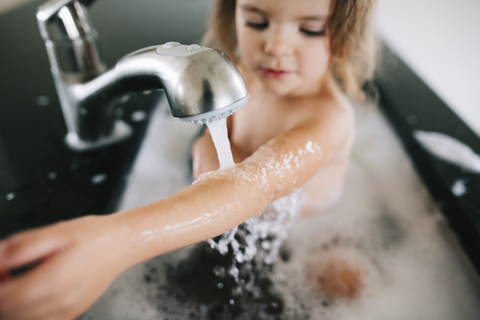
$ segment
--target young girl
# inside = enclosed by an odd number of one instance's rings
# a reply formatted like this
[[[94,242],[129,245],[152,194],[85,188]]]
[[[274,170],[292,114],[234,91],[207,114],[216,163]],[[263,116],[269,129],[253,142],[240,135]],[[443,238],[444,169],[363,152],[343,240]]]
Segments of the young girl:
[[[85,311],[121,272],[133,265],[163,253],[216,236],[261,213],[267,205],[303,186],[307,211],[314,212],[327,208],[338,198],[346,170],[354,134],[353,109],[346,95],[362,100],[360,86],[372,77],[373,69],[374,38],[372,28],[373,0],[218,0],[206,38],[210,45],[221,49],[235,61],[245,80],[251,97],[249,102],[238,110],[228,121],[229,135],[236,166],[218,171],[217,155],[207,130],[193,146],[194,184],[168,197],[146,206],[105,216],[89,216],[18,234],[0,242],[0,319],[71,319]],[[8,278],[7,271],[32,262],[40,262],[36,268],[17,278]]]

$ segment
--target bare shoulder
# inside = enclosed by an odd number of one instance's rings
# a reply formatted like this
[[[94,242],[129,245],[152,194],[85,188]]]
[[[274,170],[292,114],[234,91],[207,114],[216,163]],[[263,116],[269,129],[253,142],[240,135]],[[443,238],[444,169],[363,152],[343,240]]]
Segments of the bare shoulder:
[[[354,110],[352,104],[346,95],[333,80],[328,85],[324,93],[317,98],[311,101],[308,111],[302,115],[302,119],[298,119],[297,126],[300,127],[307,126],[312,130],[312,134],[323,136],[324,143],[327,143],[330,148],[337,149],[341,147],[349,141],[351,141],[355,130],[355,123]]]
[[[340,88],[336,82],[330,78],[325,86],[325,92],[319,97],[317,102],[318,110],[318,116],[322,118],[327,117],[329,121],[336,120],[336,121],[347,122],[353,121],[354,117],[353,107],[350,101],[344,92]]]

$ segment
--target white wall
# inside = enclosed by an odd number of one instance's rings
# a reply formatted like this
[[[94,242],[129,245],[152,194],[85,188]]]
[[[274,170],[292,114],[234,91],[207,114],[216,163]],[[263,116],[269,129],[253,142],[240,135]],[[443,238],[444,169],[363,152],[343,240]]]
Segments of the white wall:
[[[437,94],[443,100],[475,131],[480,135],[480,0],[380,0],[377,15],[377,22],[380,33],[387,43]]]

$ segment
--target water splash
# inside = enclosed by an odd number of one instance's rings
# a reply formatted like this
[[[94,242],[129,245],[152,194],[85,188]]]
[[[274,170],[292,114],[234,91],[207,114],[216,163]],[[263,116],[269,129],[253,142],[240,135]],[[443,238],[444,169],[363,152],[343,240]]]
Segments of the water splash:
[[[221,235],[218,240],[211,239],[207,240],[211,247],[217,250],[224,255],[229,252],[229,247],[233,251],[236,262],[243,263],[252,261],[258,252],[258,246],[262,247],[264,254],[262,258],[265,264],[272,264],[276,259],[280,247],[283,241],[287,236],[287,231],[297,216],[302,206],[301,195],[301,189],[297,189],[296,191],[289,195],[275,201],[271,204],[258,216],[253,217],[249,219],[243,224],[241,231],[238,226]],[[243,244],[239,240],[236,236],[240,231]]]
[[[216,238],[208,240],[209,245],[223,255],[233,252],[233,260],[231,265],[225,269],[213,270],[218,273],[228,275],[234,278],[237,286],[233,289],[234,293],[251,292],[255,291],[254,258],[257,266],[270,265],[276,260],[281,245],[287,236],[287,230],[301,209],[301,190],[299,189],[289,195],[277,200],[267,206],[261,215],[252,217],[240,226],[235,227]],[[216,148],[221,170],[235,167],[231,151],[227,133],[226,118],[207,124]],[[281,161],[277,163],[272,156],[264,166],[277,174],[283,174],[284,170],[292,171],[291,161],[295,161],[296,169],[301,165],[294,159],[298,159],[293,153],[283,156]],[[261,172],[253,178],[261,181],[261,185],[268,189],[267,170],[263,167]],[[302,152],[316,153],[319,147],[309,141]],[[247,282],[240,277],[239,263],[243,271],[248,271]],[[232,171],[247,179],[252,178],[245,176],[245,172]]]

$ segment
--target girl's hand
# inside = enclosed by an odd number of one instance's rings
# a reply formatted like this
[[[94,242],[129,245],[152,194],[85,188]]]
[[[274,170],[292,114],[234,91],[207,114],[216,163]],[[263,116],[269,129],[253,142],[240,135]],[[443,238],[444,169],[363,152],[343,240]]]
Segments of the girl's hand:
[[[30,231],[20,233],[0,242],[0,319],[6,320],[11,319],[57,319],[61,320],[72,319],[78,316],[97,300],[115,278],[128,266],[126,259],[122,259],[124,246],[118,235],[126,230],[111,224],[108,216],[88,216]],[[28,264],[37,266],[21,275],[11,276]]]

